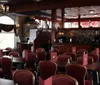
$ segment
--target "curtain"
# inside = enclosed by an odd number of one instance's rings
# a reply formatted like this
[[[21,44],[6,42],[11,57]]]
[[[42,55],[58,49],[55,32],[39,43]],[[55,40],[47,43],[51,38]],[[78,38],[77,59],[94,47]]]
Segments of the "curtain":
[[[8,25],[0,24],[0,33],[1,31],[2,30],[8,32],[9,32],[14,29],[15,35],[16,33],[16,26],[14,25]]]

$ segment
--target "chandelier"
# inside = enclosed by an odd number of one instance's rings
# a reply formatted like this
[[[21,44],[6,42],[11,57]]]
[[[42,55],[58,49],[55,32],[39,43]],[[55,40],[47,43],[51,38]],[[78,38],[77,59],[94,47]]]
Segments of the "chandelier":
[[[9,6],[5,5],[11,0],[0,0],[0,13],[7,13],[9,10]]]
[[[32,0],[35,2],[39,2],[43,0],[41,0]]]

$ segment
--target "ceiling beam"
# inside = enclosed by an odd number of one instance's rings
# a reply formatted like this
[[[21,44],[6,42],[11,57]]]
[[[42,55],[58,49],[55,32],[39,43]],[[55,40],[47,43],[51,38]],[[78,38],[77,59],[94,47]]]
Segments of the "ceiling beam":
[[[76,7],[89,6],[93,6],[91,5],[96,6],[98,5],[99,7],[100,3],[100,0],[68,0],[70,1],[66,0],[60,0],[62,1],[52,2],[54,1],[49,2],[51,1],[45,2],[40,2],[36,3],[24,4],[25,3],[21,4],[18,4],[10,5],[10,12],[23,12],[28,11],[41,10],[54,9],[61,8],[72,7]]]

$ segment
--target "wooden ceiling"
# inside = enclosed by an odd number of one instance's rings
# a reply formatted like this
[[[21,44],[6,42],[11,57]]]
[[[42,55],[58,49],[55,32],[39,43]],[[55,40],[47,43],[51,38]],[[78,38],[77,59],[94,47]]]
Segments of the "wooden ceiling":
[[[10,12],[15,12],[25,14],[29,15],[28,14],[32,15],[33,13],[33,15],[40,12],[41,9],[42,13],[49,15],[50,15],[51,11],[51,9],[58,9],[57,12],[57,16],[61,16],[60,13],[61,15],[60,11],[61,13],[61,8],[65,8],[65,13],[66,13],[65,17],[68,18],[75,18],[76,16],[76,19],[79,12],[79,8],[80,9],[80,13],[83,18],[92,17],[100,17],[100,0],[42,0],[38,2],[37,2],[33,0],[10,0],[10,2],[5,5],[9,5],[10,7]],[[89,13],[90,10],[94,10],[94,13],[92,14]],[[95,16],[93,15],[98,14],[98,16]]]
[[[9,4],[10,6],[10,10],[13,11],[17,12],[20,11],[30,11],[37,10],[50,9],[59,8],[74,7],[88,6],[92,6],[93,4],[93,6],[98,5],[99,7],[100,3],[100,0],[42,0],[39,2],[34,2],[34,0],[10,0]]]

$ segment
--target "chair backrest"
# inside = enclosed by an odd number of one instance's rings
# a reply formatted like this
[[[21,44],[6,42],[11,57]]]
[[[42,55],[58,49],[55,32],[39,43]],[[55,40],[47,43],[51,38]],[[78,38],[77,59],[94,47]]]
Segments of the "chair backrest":
[[[79,85],[85,85],[85,78],[87,70],[85,66],[78,64],[69,64],[67,65],[66,66],[66,73],[71,76],[75,78],[75,80],[76,78],[79,83]]]
[[[57,52],[58,56],[59,54],[59,49],[57,48],[53,48],[53,52]]]
[[[19,57],[19,53],[16,51],[11,51],[9,54],[10,57],[12,55],[14,57]]]
[[[43,48],[38,48],[37,47],[36,52],[45,51],[45,49]]]
[[[75,54],[71,52],[67,52],[63,53],[66,55],[70,55],[72,59],[72,61],[75,61],[76,59],[76,54]]]
[[[25,61],[28,61],[29,52],[30,53],[32,52],[29,50],[25,50],[27,49],[23,50],[22,57]]]
[[[40,61],[39,64],[39,69],[40,77],[44,80],[56,74],[57,68],[57,64],[51,61],[48,61],[44,60],[46,61]]]
[[[37,51],[36,54],[38,62],[44,60],[46,60],[47,53],[44,51]]]
[[[52,79],[52,85],[78,85],[78,81],[74,78],[68,75],[63,74],[65,75],[60,74],[62,75],[54,75]]]
[[[90,64],[94,63],[94,59],[92,57],[88,56],[88,64]],[[78,63],[82,65],[83,63],[83,57],[78,57],[77,60]]]
[[[18,43],[18,48],[17,46],[19,54],[22,55],[23,49],[22,44],[20,43]]]
[[[91,56],[94,60],[94,62],[99,62],[99,56],[93,53],[88,53],[88,56]]]
[[[56,56],[58,57],[56,64],[57,62],[58,67],[65,67],[68,62],[68,60],[71,61],[72,59],[70,55],[65,55],[64,54]]]
[[[12,60],[10,58],[2,57],[1,61],[1,65],[3,70],[3,75],[9,78],[12,78]]]
[[[36,61],[36,54],[32,52],[29,52],[28,55],[28,61]]]
[[[11,72],[12,64],[12,60],[10,58],[2,57],[1,61],[2,67],[4,72],[7,73]]]
[[[26,67],[29,68],[35,68],[36,60],[36,54],[32,52],[29,52],[28,55],[28,57],[26,61],[25,60],[26,64]]]
[[[8,47],[4,49],[9,50],[11,51],[13,49],[10,47]]]
[[[33,85],[35,82],[35,76],[31,71],[27,70],[16,70],[13,74],[13,78],[14,82],[18,84],[19,85]]]
[[[77,51],[77,56],[82,56],[84,54],[82,53],[87,53],[89,52],[85,49],[80,49],[78,50]]]
[[[0,57],[4,56],[3,55],[3,51],[4,50],[0,49]]]
[[[96,50],[93,50],[91,53],[98,55],[100,55],[100,51],[99,49],[97,53]]]

